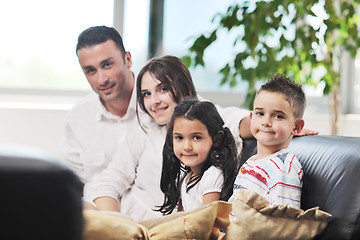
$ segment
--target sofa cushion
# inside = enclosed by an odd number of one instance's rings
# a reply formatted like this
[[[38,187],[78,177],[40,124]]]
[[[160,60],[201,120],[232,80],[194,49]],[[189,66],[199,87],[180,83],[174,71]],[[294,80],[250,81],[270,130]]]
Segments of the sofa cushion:
[[[128,217],[119,213],[113,212],[102,211],[84,210],[85,227],[84,234],[86,240],[100,240],[104,239],[109,240],[117,240],[140,239],[150,239],[146,228],[139,224],[138,224]]]
[[[85,224],[85,240],[100,240],[105,239],[109,240],[136,239],[152,239],[150,240],[163,239],[217,239],[219,233],[219,229],[225,229],[229,224],[229,215],[231,211],[231,204],[226,202],[218,201],[192,211],[178,213],[137,223],[128,217],[119,213],[100,211],[84,210]]]
[[[177,213],[163,217],[142,222],[142,224],[148,228],[151,240],[160,239],[217,239],[219,233],[219,229],[225,229],[229,224],[229,215],[231,211],[232,204],[222,201],[218,201],[194,210],[193,211]]]
[[[287,206],[283,206],[279,205],[275,206],[270,206],[269,202],[263,197],[255,192],[245,189],[241,189],[236,191],[236,192],[233,204],[233,212],[234,216],[228,228],[226,235],[226,240],[265,239],[269,240],[274,239],[279,240],[283,239],[286,240],[290,239],[294,240],[299,239],[311,239],[324,230],[331,215],[322,211],[317,208],[313,208],[305,211]]]

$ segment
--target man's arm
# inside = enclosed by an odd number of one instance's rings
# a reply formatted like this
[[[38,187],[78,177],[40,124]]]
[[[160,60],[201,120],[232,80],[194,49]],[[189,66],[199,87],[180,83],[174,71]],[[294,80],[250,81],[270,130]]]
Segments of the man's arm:
[[[239,126],[240,137],[243,139],[252,138],[253,136],[250,130],[250,117],[248,116],[246,117],[245,117],[240,121]]]

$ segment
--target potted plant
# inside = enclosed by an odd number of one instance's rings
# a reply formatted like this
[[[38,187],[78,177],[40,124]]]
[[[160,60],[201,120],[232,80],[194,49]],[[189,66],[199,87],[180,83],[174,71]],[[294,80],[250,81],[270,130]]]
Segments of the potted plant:
[[[357,12],[358,2],[349,0],[321,0],[317,1],[303,0],[293,0],[253,1],[249,0],[231,3],[226,12],[216,14],[212,21],[217,24],[214,30],[208,33],[204,33],[195,39],[187,55],[182,57],[188,67],[205,66],[204,58],[205,50],[217,40],[217,35],[220,30],[234,31],[238,33],[233,45],[237,52],[233,59],[220,69],[222,77],[220,84],[229,84],[234,87],[238,81],[248,81],[248,89],[245,104],[251,110],[254,97],[256,93],[255,85],[256,81],[263,81],[271,76],[276,72],[282,73],[300,83],[314,86],[324,81],[323,94],[329,96],[332,135],[336,135],[338,130],[340,70],[340,57],[343,52],[348,52],[353,59],[356,55],[357,50],[360,46],[359,25]]]

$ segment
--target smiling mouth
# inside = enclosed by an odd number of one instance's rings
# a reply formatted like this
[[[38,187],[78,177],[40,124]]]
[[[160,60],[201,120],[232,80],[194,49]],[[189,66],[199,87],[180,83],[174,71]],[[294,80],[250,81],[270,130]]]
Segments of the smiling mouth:
[[[114,83],[110,85],[105,87],[99,88],[99,91],[106,93],[104,94],[109,94],[115,85],[115,83]]]
[[[267,134],[274,134],[274,132],[273,131],[269,131],[259,130],[259,132]]]
[[[154,113],[157,114],[161,113],[168,109],[168,107],[161,107],[163,108],[158,108],[153,110]]]

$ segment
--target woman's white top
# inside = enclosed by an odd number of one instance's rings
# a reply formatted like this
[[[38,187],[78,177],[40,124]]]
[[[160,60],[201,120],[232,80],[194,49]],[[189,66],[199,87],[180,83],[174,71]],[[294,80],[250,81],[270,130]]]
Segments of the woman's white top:
[[[147,129],[147,133],[144,133],[142,129],[136,126],[132,130],[140,132],[130,136],[126,142],[121,146],[115,154],[113,160],[100,176],[92,182],[85,185],[84,192],[84,200],[88,201],[92,201],[99,197],[106,196],[116,199],[119,203],[121,213],[125,214],[131,217],[136,221],[140,221],[150,218],[158,217],[162,215],[160,212],[153,210],[158,206],[163,205],[163,194],[160,188],[160,182],[162,167],[162,150],[164,143],[166,132],[166,127],[159,127],[154,125],[152,129]]]
[[[184,212],[185,211],[189,211],[201,207],[203,204],[203,196],[208,193],[215,192],[220,193],[224,182],[224,178],[221,170],[211,165],[204,173],[200,181],[193,187],[188,191],[186,191],[186,184],[190,176],[190,173],[186,176],[181,186],[181,199]]]

